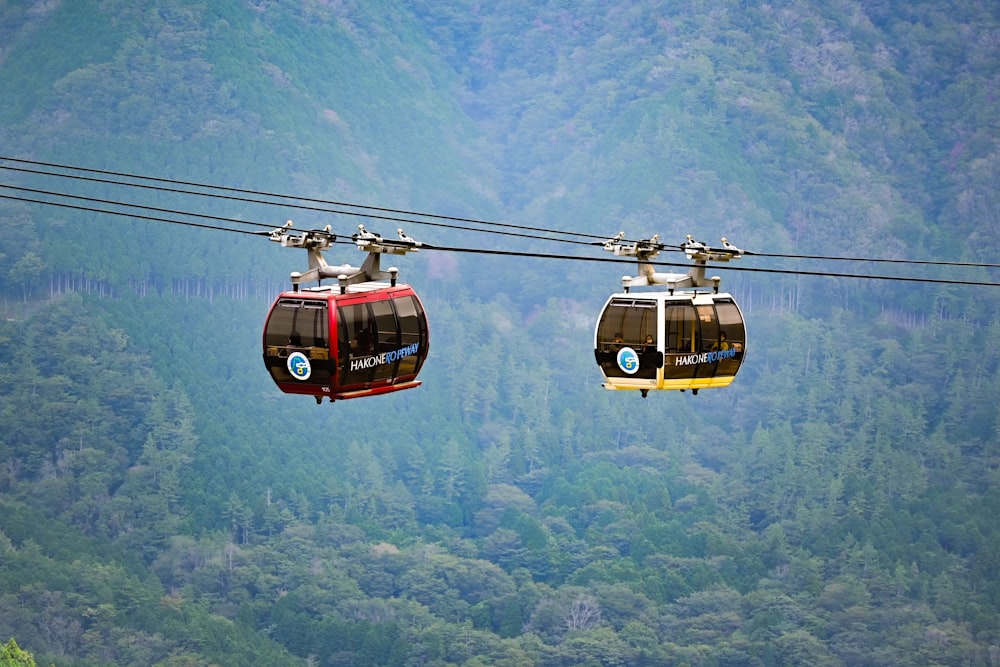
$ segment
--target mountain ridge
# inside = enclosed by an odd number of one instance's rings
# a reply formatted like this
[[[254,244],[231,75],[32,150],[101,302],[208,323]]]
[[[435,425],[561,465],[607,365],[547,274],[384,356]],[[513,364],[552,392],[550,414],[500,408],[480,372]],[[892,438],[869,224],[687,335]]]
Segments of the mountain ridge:
[[[269,300],[304,261],[257,239],[4,199],[0,259],[0,629],[49,665],[307,664],[352,665],[993,664],[1000,611],[996,400],[1000,390],[994,289],[786,275],[770,278],[718,268],[748,315],[747,360],[732,387],[689,395],[603,391],[592,356],[593,318],[623,269],[555,260],[421,252],[398,263],[426,303],[432,348],[417,390],[322,406],[277,392],[260,362],[260,326]],[[4,3],[0,14],[1,139],[8,155],[136,174],[611,236],[722,237],[759,252],[993,261],[996,167],[996,7],[980,3],[697,5],[516,3],[494,8],[469,2],[120,2]],[[151,191],[142,204],[245,220],[354,232],[359,218]],[[407,232],[431,244],[537,251],[543,242],[405,223]],[[794,270],[828,265],[747,256],[740,266]],[[7,168],[4,183],[53,190],[53,180]],[[71,192],[110,199],[122,194],[109,183],[78,183]],[[925,269],[924,276],[967,276],[958,267]],[[370,228],[385,234],[401,222],[373,220]]]

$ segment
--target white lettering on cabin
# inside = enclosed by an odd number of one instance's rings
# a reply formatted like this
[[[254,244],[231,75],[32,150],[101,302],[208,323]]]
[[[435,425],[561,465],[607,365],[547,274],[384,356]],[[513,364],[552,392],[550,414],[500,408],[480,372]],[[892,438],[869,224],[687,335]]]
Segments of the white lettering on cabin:
[[[417,343],[392,351],[350,360],[350,371],[352,372],[363,369],[369,369],[382,364],[393,363],[400,358],[418,353],[419,345]]]
[[[674,367],[718,362],[736,356],[736,349],[728,349],[697,354],[683,355],[674,358]]]

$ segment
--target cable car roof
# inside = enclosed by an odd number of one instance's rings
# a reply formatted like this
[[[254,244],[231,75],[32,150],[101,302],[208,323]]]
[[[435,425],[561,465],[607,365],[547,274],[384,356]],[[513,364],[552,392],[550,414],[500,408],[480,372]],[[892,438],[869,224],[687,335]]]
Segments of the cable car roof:
[[[365,293],[371,292],[376,290],[394,288],[410,288],[407,284],[399,283],[393,286],[390,282],[373,281],[346,285],[344,293],[348,294]],[[324,294],[328,293],[341,294],[341,285],[320,285],[301,288],[298,293],[305,293]]]

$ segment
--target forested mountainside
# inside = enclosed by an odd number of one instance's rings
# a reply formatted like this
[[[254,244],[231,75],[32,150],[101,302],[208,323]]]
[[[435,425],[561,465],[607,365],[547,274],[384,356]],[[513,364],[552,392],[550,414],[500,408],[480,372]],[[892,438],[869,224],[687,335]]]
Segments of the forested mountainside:
[[[92,210],[125,196],[154,209],[279,225],[287,219],[349,235],[360,222],[388,234],[399,222],[150,189],[138,197],[104,182],[43,176],[48,168],[2,159],[0,186],[0,632],[46,665],[795,665],[993,665],[1000,661],[1000,444],[997,288],[741,272],[741,266],[996,281],[988,267],[802,263],[750,255],[718,271],[745,308],[749,331],[746,363],[730,388],[650,396],[601,390],[592,352],[593,323],[606,295],[618,289],[622,267],[554,259],[422,252],[398,260],[403,275],[421,294],[431,322],[431,353],[417,390],[324,406],[276,391],[260,361],[260,329],[270,300],[306,258],[258,238],[171,224]],[[4,2],[0,11],[0,155],[14,158],[598,235],[728,238],[759,252],[997,263],[998,8],[984,2],[689,4],[398,2],[103,2]],[[409,221],[406,232],[433,244],[560,253],[566,248],[523,237],[477,234]]]
[[[996,73],[996,15],[970,2],[950,12],[934,2],[819,5],[805,2],[785,2],[758,6],[632,3],[621,7],[592,2],[573,10],[558,2],[537,3],[529,10],[487,13],[476,4],[415,2],[410,3],[425,17],[447,60],[466,80],[466,107],[506,150],[506,199],[525,207],[571,207],[587,221],[602,223],[606,217],[650,216],[657,206],[670,208],[680,225],[742,223],[732,234],[776,241],[770,222],[780,224],[797,244],[878,244],[905,233],[909,251],[942,240],[934,234],[946,209],[956,210],[959,193],[986,198],[973,184],[990,173],[997,121],[992,88]],[[986,221],[970,218],[968,208],[962,215],[963,232],[984,231]],[[560,174],[561,195],[537,173]],[[605,204],[597,210],[583,203],[592,199]],[[854,235],[861,224],[870,236]],[[603,178],[591,175],[599,163]]]

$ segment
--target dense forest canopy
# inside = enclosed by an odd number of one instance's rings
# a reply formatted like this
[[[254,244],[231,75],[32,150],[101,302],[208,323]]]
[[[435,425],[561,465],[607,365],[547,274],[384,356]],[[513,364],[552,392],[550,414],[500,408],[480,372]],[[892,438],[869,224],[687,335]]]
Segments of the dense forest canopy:
[[[398,260],[403,278],[418,289],[431,321],[431,350],[419,389],[330,405],[278,393],[261,364],[260,330],[267,306],[306,257],[253,237],[26,201],[47,190],[113,202],[123,190],[100,179],[54,179],[0,158],[0,638],[12,659],[62,666],[121,665],[944,665],[1000,664],[1000,426],[999,292],[992,287],[741,272],[742,267],[996,281],[996,269],[934,265],[834,264],[749,255],[718,270],[748,316],[748,354],[732,387],[689,394],[603,391],[592,351],[594,320],[605,297],[620,287],[621,266],[561,260],[423,251]],[[729,240],[758,253],[997,263],[1000,207],[1000,7],[978,2],[617,3],[339,2],[53,0],[0,2],[0,156],[606,237]],[[129,196],[144,206],[269,224],[356,230],[358,217],[150,189]],[[515,235],[481,234],[409,221],[406,232],[431,244],[557,254],[567,249]],[[372,216],[363,223],[388,236],[399,223]],[[330,260],[359,263],[355,250],[337,249]]]

